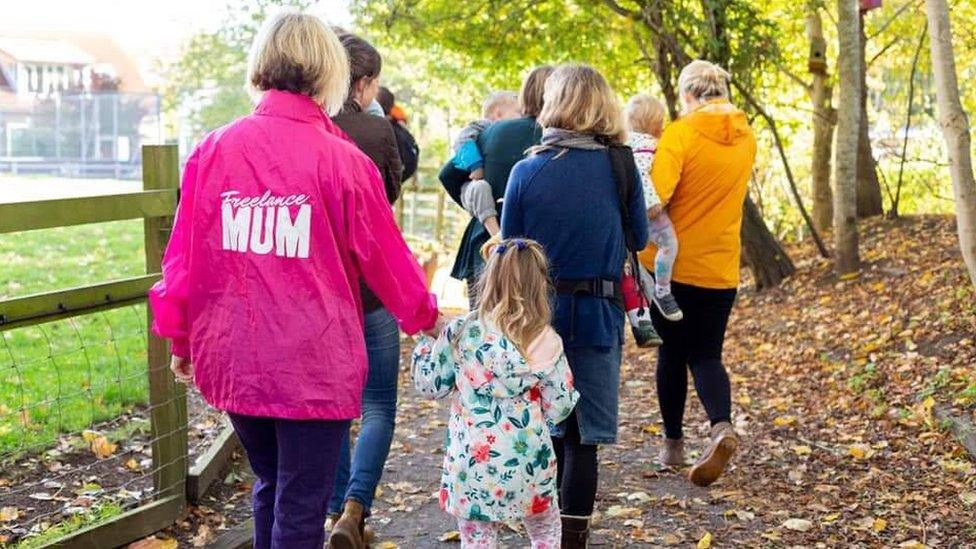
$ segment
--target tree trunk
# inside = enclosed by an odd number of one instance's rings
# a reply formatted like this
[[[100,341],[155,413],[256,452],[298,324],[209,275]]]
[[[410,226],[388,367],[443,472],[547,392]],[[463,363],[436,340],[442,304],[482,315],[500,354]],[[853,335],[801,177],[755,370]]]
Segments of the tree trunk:
[[[976,182],[974,178],[971,154],[971,140],[969,122],[960,100],[953,48],[948,4],[946,0],[926,0],[926,5],[933,70],[935,75],[939,122],[946,141],[954,192],[960,248],[972,283],[976,286]]]
[[[655,53],[654,72],[661,88],[669,114],[673,121],[680,116],[679,97],[674,81],[673,68],[676,62],[661,38],[658,34],[651,32],[651,39]],[[650,20],[651,24],[658,28],[663,28],[664,23],[662,9],[658,2],[654,2],[648,8],[647,16]]]
[[[858,0],[838,0],[838,21],[837,26],[839,42],[838,70],[839,82],[839,99],[835,170],[834,225],[836,256],[836,268],[840,276],[856,272],[859,267],[857,221],[857,148],[861,110],[859,103],[861,79]]]
[[[757,291],[777,286],[784,279],[792,275],[795,271],[795,267],[790,258],[775,237],[768,229],[756,205],[748,196],[744,205],[744,213],[741,233],[743,256],[743,261],[749,268],[754,278]]]
[[[881,189],[877,171],[877,164],[873,154],[869,133],[869,120],[867,112],[866,57],[866,47],[867,37],[864,25],[865,14],[860,11],[858,19],[860,41],[858,49],[859,54],[860,112],[859,132],[857,146],[857,218],[866,218],[883,214],[883,209]]]
[[[814,138],[811,168],[813,205],[812,206],[812,218],[815,229],[823,231],[831,226],[833,214],[833,195],[830,182],[832,143],[836,116],[832,104],[832,87],[830,83],[826,54],[827,48],[823,33],[820,11],[816,5],[812,5],[808,14],[807,29],[811,50],[808,66],[813,79],[810,93],[813,106],[813,120]]]

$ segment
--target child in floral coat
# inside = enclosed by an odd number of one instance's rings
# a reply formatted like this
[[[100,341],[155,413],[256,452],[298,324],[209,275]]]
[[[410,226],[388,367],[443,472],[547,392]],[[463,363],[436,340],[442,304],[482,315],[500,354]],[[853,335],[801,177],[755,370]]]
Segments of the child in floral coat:
[[[561,531],[556,482],[556,460],[548,428],[570,416],[578,398],[559,335],[549,326],[550,315],[546,258],[540,244],[529,240],[518,239],[502,241],[489,253],[478,310],[450,322],[438,339],[422,337],[413,353],[413,374],[417,389],[437,399],[453,393],[448,443],[440,488],[440,506],[458,518],[463,547],[497,547],[497,529],[500,522],[522,519],[535,549],[558,549]]]

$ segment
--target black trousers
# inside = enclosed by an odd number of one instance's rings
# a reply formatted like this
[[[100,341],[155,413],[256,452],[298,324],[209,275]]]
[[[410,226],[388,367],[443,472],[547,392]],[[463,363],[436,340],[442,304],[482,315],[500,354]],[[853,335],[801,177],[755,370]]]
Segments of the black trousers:
[[[683,319],[677,322],[668,321],[652,306],[653,323],[665,343],[659,348],[656,381],[659,401],[666,437],[672,439],[683,438],[682,425],[687,395],[688,371],[692,374],[696,390],[712,425],[731,419],[731,391],[729,378],[722,362],[722,352],[727,324],[736,295],[736,289],[710,289],[672,282],[672,292],[683,313]]]
[[[559,491],[560,509],[562,515],[578,517],[588,517],[593,514],[598,482],[598,445],[582,445],[576,411],[565,420],[565,436],[552,438],[557,460],[557,486]]]

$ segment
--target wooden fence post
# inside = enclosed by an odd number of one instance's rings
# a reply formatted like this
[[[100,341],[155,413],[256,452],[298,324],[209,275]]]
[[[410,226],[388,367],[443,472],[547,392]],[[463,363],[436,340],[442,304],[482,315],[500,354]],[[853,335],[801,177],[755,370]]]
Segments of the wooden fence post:
[[[443,189],[439,189],[437,193],[437,205],[435,227],[435,240],[439,245],[442,241],[444,220],[445,206],[446,205],[445,200],[446,193]]]
[[[154,488],[158,498],[173,496],[184,496],[188,465],[187,416],[185,388],[176,382],[169,368],[169,353],[167,343],[153,335],[149,329],[147,349],[152,437],[152,453],[154,477]],[[178,147],[174,145],[147,145],[142,147],[143,165],[143,190],[176,189],[179,185]],[[162,258],[172,223],[172,217],[145,218],[145,248],[147,273],[160,272]],[[152,310],[147,306],[147,326],[152,326]]]

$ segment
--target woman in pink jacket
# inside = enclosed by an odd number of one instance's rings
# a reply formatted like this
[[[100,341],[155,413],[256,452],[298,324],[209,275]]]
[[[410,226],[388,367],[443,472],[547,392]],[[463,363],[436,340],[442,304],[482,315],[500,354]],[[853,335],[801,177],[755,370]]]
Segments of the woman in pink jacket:
[[[255,548],[322,548],[323,528],[340,445],[352,418],[358,417],[367,369],[359,279],[364,280],[407,333],[434,329],[439,320],[435,298],[426,289],[424,275],[398,231],[377,168],[327,117],[340,109],[348,87],[349,65],[343,48],[333,32],[315,17],[291,13],[270,18],[252,46],[249,69],[250,84],[264,93],[254,113],[209,134],[193,152],[185,167],[179,207],[162,267],[163,279],[150,291],[155,333],[172,340],[173,372],[183,381],[193,380],[210,405],[228,412],[258,480],[254,486]]]

